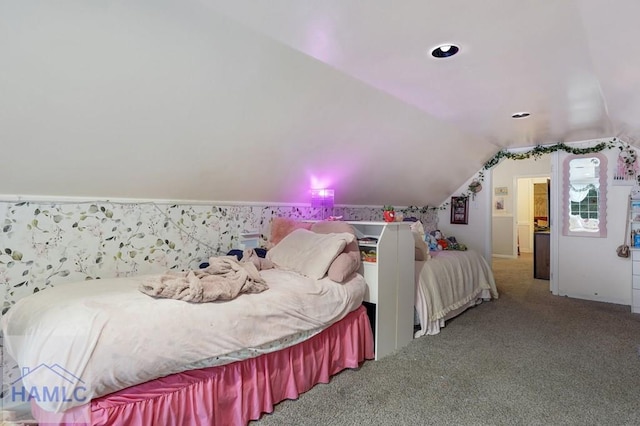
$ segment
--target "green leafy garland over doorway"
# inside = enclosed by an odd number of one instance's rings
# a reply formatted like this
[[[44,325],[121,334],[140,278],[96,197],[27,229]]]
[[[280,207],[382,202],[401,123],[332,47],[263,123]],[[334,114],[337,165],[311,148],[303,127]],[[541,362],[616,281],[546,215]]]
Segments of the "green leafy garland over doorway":
[[[482,188],[481,184],[484,180],[484,172],[496,166],[504,159],[519,160],[523,160],[532,158],[536,160],[546,154],[550,154],[554,152],[561,151],[576,155],[582,155],[601,152],[606,149],[611,149],[618,147],[625,160],[629,170],[631,171],[636,159],[636,151],[628,144],[621,141],[614,137],[612,140],[598,143],[590,147],[584,148],[578,148],[570,146],[562,142],[551,145],[537,145],[530,150],[525,152],[511,152],[505,149],[501,150],[485,163],[475,179],[473,179],[467,190],[460,195],[462,197],[471,197]],[[411,213],[424,213],[434,210],[444,210],[449,206],[450,202],[446,202],[438,207],[425,206],[421,207],[409,206],[405,209],[400,210],[403,214],[407,215]]]

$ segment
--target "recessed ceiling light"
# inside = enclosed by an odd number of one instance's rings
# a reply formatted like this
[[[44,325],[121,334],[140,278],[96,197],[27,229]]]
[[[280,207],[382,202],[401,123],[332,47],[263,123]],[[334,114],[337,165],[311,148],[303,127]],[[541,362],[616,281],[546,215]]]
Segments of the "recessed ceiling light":
[[[514,113],[512,116],[512,118],[517,119],[525,118],[530,116],[530,113],[526,112],[520,112],[518,113]]]
[[[454,55],[459,52],[459,47],[453,44],[443,44],[436,47],[431,51],[431,56],[438,58],[444,58],[449,57]]]

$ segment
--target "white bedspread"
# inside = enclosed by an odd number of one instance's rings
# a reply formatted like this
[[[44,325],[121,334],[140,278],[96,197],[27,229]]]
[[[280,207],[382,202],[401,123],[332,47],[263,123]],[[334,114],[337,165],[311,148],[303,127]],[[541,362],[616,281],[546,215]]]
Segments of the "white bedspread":
[[[432,252],[432,259],[425,261],[415,261],[416,293],[415,305],[422,329],[415,335],[436,334],[440,327],[431,327],[431,333],[429,324],[437,323],[451,313],[471,303],[484,292],[488,293],[494,298],[499,298],[492,272],[486,260],[476,252],[472,250],[466,251],[440,251]]]
[[[317,281],[289,272],[278,270],[260,271],[270,289],[259,294],[244,294],[231,301],[192,304],[174,299],[155,299],[140,292],[137,287],[145,277],[105,279],[59,285],[20,300],[2,319],[5,347],[22,369],[25,389],[48,387],[50,395],[55,387],[69,387],[69,375],[77,377],[85,391],[62,400],[38,402],[47,411],[61,411],[82,403],[80,396],[86,401],[140,383],[181,371],[223,364],[277,350],[297,342],[289,338],[284,346],[281,338],[307,332],[307,338],[339,320],[362,304],[366,285],[364,279],[357,274],[348,282],[340,285],[327,278]]]

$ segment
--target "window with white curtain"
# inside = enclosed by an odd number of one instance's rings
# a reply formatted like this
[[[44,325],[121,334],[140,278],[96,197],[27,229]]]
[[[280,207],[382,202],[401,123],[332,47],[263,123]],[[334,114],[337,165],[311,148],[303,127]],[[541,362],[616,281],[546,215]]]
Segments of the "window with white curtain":
[[[563,235],[606,237],[606,208],[605,204],[606,196],[606,158],[601,154],[591,154],[582,156],[572,155],[566,158],[564,164],[565,188],[564,209],[564,224]]]
[[[570,205],[571,215],[577,215],[584,219],[598,219],[599,207],[599,190],[593,185],[588,185],[579,189],[571,188]]]

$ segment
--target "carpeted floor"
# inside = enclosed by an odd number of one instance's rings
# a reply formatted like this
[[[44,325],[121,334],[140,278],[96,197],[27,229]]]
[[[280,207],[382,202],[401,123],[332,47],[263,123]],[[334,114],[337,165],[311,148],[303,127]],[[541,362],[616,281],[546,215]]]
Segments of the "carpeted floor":
[[[263,415],[258,425],[640,425],[640,315],[630,313],[630,307],[554,296],[549,293],[549,281],[532,279],[532,258],[526,254],[515,260],[494,258],[493,267],[501,299],[477,306],[449,322],[439,335],[421,337],[395,354],[378,361],[367,361],[359,370],[347,370],[335,376],[330,383],[318,385],[297,400],[280,403],[272,414]]]

